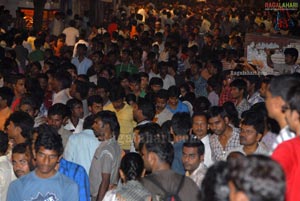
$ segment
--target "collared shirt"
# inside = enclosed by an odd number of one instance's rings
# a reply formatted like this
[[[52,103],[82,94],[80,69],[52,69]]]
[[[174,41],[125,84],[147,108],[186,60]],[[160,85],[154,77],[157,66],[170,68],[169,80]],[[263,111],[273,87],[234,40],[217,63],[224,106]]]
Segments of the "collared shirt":
[[[257,103],[264,102],[264,99],[261,97],[259,92],[258,91],[256,92],[250,97],[248,97],[248,102],[250,105],[251,106]]]
[[[268,132],[262,137],[261,142],[262,142],[267,146],[269,150],[272,150],[272,146],[276,140],[277,135],[273,133],[270,131]]]
[[[86,57],[81,61],[79,61],[78,57],[73,57],[75,58],[72,58],[71,62],[76,66],[78,75],[82,74],[86,75],[88,70],[92,65],[93,64],[91,60]]]
[[[9,185],[12,181],[16,179],[16,177],[13,171],[13,169],[12,165],[10,161],[6,155],[2,156],[0,156],[0,200],[3,201],[1,200],[5,201],[6,199],[7,192]]]
[[[76,127],[74,126],[70,119],[68,119],[67,123],[64,127],[65,129],[70,131],[74,134],[76,133],[80,133],[83,129],[83,124],[84,120],[83,119],[79,119],[79,121]]]
[[[80,165],[84,167],[87,173],[89,173],[90,168],[94,154],[96,150],[99,146],[101,142],[95,137],[93,130],[89,129],[85,129],[81,132],[75,135],[71,135],[68,141],[64,151],[64,158],[67,160],[71,161]]]
[[[207,81],[201,76],[199,76],[199,77],[196,81],[193,76],[191,79],[191,80],[195,85],[195,93],[196,97],[203,96],[207,97],[208,93],[207,95],[206,85],[207,87]]]
[[[258,142],[258,146],[257,149],[251,154],[258,154],[265,155],[269,155],[270,150],[267,147],[264,143]],[[227,154],[224,159],[225,160],[227,159],[228,155],[232,152],[240,152],[245,155],[247,155],[244,150],[243,147],[244,149],[244,145],[240,145],[239,147],[233,149],[229,152]]]
[[[65,175],[77,183],[79,188],[79,201],[89,201],[90,199],[90,188],[88,175],[83,167],[75,163],[73,163],[62,158],[60,161],[59,166],[59,172]]]
[[[241,118],[242,113],[245,111],[250,109],[250,105],[246,99],[243,99],[237,106],[236,104],[236,108],[238,112],[239,118]]]
[[[174,77],[168,74],[164,77],[166,78],[162,78],[158,73],[158,77],[162,79],[163,81],[163,89],[168,90],[169,88],[170,87],[176,85]]]
[[[176,108],[177,109],[173,109],[167,104],[166,108],[173,114],[180,112],[184,112],[189,113],[189,110],[187,105],[183,103],[179,100],[178,99],[178,104]]]
[[[212,164],[213,166],[212,153],[211,154],[212,150],[211,152],[210,142],[209,135],[206,135],[206,136],[201,139],[201,140],[204,145],[205,150],[204,155],[204,163],[206,167],[210,167]]]
[[[288,126],[286,126],[282,129],[281,129],[277,137],[276,138],[276,139],[272,146],[272,149],[275,150],[279,144],[283,142],[291,139],[295,137],[296,136],[295,133],[294,133],[290,130]]]
[[[136,126],[136,122],[134,121],[133,116],[132,107],[126,103],[122,109],[118,111],[115,110],[112,103],[103,107],[104,110],[108,110],[116,113],[116,115],[120,125],[120,134],[118,140],[119,143],[122,148],[122,149],[129,150],[130,150],[130,146],[132,141],[133,128]]]
[[[61,136],[62,138],[63,147],[65,148],[69,138],[72,134],[72,132],[66,129],[62,126],[61,127],[58,131],[58,132]]]
[[[212,134],[210,137],[210,142],[212,154],[212,158],[214,161],[218,161],[223,160],[228,152],[235,148],[240,146],[239,133],[240,132],[238,128],[233,127],[232,130],[233,128],[232,134],[224,148],[223,147],[220,142],[218,138],[219,136],[216,134]]]
[[[207,168],[203,162],[201,162],[197,168],[197,169],[192,172],[192,174],[189,174],[188,170],[186,173],[186,176],[190,177],[197,185],[200,189],[201,187],[201,185],[206,173],[207,169]]]
[[[57,103],[67,104],[65,103],[70,99],[68,95],[68,90],[66,89],[64,89],[56,93],[53,93],[52,104],[53,105]]]

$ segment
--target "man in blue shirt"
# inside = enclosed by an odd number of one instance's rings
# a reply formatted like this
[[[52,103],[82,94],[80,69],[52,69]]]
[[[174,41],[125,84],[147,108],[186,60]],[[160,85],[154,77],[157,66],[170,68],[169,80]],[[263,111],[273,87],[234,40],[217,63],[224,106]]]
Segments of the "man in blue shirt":
[[[46,125],[42,125],[42,129],[38,131],[38,136],[35,142],[36,162],[36,166],[35,170],[30,173],[11,183],[8,190],[7,197],[7,201],[28,200],[51,200],[55,201],[62,200],[66,200],[79,201],[79,194],[78,185],[73,181],[67,177],[56,170],[57,164],[61,158],[63,152],[63,148],[61,136],[57,132],[56,130]]]
[[[188,139],[189,135],[190,128],[192,127],[192,123],[190,115],[187,113],[183,113],[179,112],[181,113],[177,113],[172,117],[171,124],[171,133],[174,137],[174,145],[173,143],[174,151],[174,159],[172,163],[172,170],[178,173],[179,174],[183,175],[185,174],[185,170],[182,161],[182,154],[183,146],[184,142]]]

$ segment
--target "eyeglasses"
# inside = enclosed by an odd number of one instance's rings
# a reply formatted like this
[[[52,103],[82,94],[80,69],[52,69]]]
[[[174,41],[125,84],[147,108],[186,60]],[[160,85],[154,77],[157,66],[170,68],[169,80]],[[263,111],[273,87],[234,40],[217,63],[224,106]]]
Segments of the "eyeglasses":
[[[282,113],[284,113],[291,108],[287,105],[283,105],[281,108]]]

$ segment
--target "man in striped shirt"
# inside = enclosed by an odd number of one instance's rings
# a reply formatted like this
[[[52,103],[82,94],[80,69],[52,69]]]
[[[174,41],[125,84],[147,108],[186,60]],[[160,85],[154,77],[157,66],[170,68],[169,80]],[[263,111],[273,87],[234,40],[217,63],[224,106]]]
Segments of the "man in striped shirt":
[[[274,151],[276,147],[281,143],[295,137],[295,133],[291,132],[287,124],[287,122],[285,116],[285,111],[281,109],[286,103],[288,90],[294,86],[300,85],[300,79],[298,78],[294,75],[281,75],[276,77],[275,77],[271,80],[270,85],[266,93],[266,99],[265,97],[266,107],[267,108],[269,117],[275,119],[278,123],[281,129],[272,147]]]

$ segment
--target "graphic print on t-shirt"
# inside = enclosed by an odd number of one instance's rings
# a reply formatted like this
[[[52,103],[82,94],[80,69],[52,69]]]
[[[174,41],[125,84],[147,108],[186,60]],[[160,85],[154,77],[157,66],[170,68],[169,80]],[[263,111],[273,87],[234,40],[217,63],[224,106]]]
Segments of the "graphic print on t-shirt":
[[[59,201],[59,200],[54,193],[49,193],[49,192],[44,196],[39,192],[37,196],[36,197],[31,199],[30,201]]]

